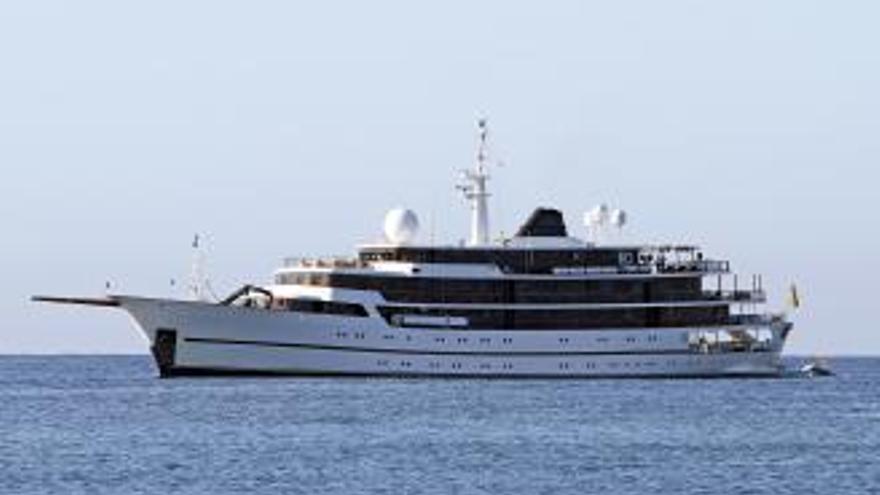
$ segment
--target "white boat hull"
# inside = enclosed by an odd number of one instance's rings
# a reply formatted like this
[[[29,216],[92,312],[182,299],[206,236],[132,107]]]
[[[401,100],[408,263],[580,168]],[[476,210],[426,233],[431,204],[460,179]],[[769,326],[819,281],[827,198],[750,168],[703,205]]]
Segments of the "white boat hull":
[[[780,359],[781,341],[771,349],[752,352],[695,352],[686,341],[689,329],[553,330],[481,330],[391,327],[380,317],[349,317],[226,306],[203,303],[120,296],[115,298],[133,317],[150,342],[162,376],[236,374],[534,377],[679,377],[776,376],[781,373]]]

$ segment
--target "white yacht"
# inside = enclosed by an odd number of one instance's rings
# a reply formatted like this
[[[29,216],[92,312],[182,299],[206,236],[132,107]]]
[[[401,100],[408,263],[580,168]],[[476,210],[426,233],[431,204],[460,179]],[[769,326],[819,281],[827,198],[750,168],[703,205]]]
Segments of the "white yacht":
[[[661,245],[606,245],[593,237],[585,241],[570,235],[560,210],[538,207],[512,238],[490,240],[487,182],[486,123],[480,122],[480,148],[473,168],[465,172],[462,190],[471,207],[472,220],[468,243],[445,246],[418,243],[418,219],[412,211],[396,208],[385,217],[384,242],[361,246],[351,259],[289,259],[277,270],[271,283],[260,286],[248,285],[222,301],[186,300],[117,295],[94,298],[34,296],[37,301],[117,307],[129,312],[150,343],[160,376],[251,374],[484,377],[669,377],[776,376],[782,372],[780,354],[792,326],[785,316],[761,310],[767,300],[758,275],[742,287],[725,260],[711,259],[695,246]],[[626,213],[599,205],[584,217],[592,233],[624,224]]]

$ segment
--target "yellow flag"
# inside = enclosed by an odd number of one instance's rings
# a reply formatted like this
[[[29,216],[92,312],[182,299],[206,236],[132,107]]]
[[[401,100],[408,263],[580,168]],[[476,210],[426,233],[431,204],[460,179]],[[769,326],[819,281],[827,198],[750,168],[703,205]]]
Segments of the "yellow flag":
[[[797,288],[795,284],[791,284],[788,297],[787,299],[787,303],[792,309],[796,309],[800,307],[800,299]]]

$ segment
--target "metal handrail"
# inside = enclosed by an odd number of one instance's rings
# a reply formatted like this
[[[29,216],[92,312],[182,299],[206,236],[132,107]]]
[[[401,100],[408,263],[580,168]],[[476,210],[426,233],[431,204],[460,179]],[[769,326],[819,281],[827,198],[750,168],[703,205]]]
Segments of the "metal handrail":
[[[685,261],[675,261],[655,262],[655,266],[658,273],[691,272],[718,273],[727,273],[730,271],[729,266],[729,262],[725,260],[689,260]]]
[[[740,314],[738,315],[730,315],[729,318],[731,324],[738,325],[769,325],[784,320],[783,316],[779,314]]]
[[[366,266],[363,262],[356,258],[352,257],[345,257],[341,256],[339,257],[303,258],[291,257],[283,259],[283,266],[286,268],[293,268],[297,267],[306,268],[361,268]]]
[[[748,290],[743,289],[739,290],[724,290],[720,291],[716,290],[704,290],[703,293],[704,298],[712,300],[727,301],[731,301],[735,302],[739,301],[746,302],[762,302],[766,301],[766,294],[764,290],[760,289],[750,289]]]

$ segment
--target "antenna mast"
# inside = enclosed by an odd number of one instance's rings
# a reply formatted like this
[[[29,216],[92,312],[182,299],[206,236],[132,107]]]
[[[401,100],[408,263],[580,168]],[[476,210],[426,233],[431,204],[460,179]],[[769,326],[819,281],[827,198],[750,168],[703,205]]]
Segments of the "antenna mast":
[[[199,234],[195,234],[192,245],[193,251],[193,258],[188,289],[190,300],[201,301],[207,301],[206,282],[204,268],[204,255],[201,249]]]
[[[464,184],[458,186],[470,204],[472,213],[470,235],[468,245],[473,246],[489,245],[489,224],[488,201],[489,194],[486,187],[486,183],[489,178],[488,169],[488,132],[487,119],[478,119],[479,144],[474,168],[463,172]]]

